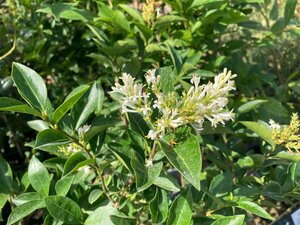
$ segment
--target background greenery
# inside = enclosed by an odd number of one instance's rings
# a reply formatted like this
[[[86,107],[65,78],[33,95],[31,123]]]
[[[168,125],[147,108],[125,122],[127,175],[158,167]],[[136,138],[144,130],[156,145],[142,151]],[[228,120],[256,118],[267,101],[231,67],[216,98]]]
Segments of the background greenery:
[[[0,113],[1,183],[8,183],[1,188],[0,207],[2,211],[2,219],[6,221],[12,209],[19,217],[10,224],[26,216],[36,209],[45,207],[44,199],[27,172],[34,163],[42,168],[42,176],[50,186],[50,197],[46,198],[46,210],[40,210],[25,220],[30,224],[57,224],[63,223],[105,224],[93,215],[106,211],[113,217],[101,219],[109,224],[149,224],[153,223],[188,224],[191,217],[194,224],[220,224],[224,221],[233,221],[237,224],[253,221],[253,214],[266,219],[271,218],[260,206],[277,211],[299,200],[299,155],[287,153],[281,146],[274,148],[265,124],[271,119],[283,124],[288,123],[292,112],[299,112],[300,79],[299,75],[300,39],[299,18],[300,9],[296,0],[277,1],[271,0],[192,0],[156,1],[153,8],[148,0],[148,16],[143,9],[145,2],[120,0],[112,1],[21,1],[0,1],[0,95],[21,100],[16,88],[23,89],[10,78],[12,62],[22,63],[38,72],[46,84],[48,96],[55,110],[69,93],[78,86],[87,84],[92,87],[88,90],[82,87],[75,92],[78,102],[73,102],[71,109],[72,126],[59,124],[62,131],[68,134],[73,142],[81,141],[78,128],[86,123],[101,127],[93,137],[87,141],[93,152],[93,162],[84,154],[79,153],[67,158],[58,153],[57,144],[51,151],[31,142],[45,129],[45,123],[33,116],[16,113]],[[204,83],[211,79],[226,67],[238,75],[236,79],[237,90],[232,94],[229,109],[233,108],[236,115],[235,121],[217,129],[206,126],[201,135],[195,135],[200,144],[202,155],[202,167],[201,176],[194,179],[201,181],[201,191],[196,190],[184,179],[178,165],[161,153],[157,155],[157,171],[153,179],[144,178],[148,171],[142,166],[148,155],[147,149],[153,145],[134,124],[137,115],[128,116],[128,127],[119,113],[119,105],[107,94],[117,77],[125,71],[144,83],[144,74],[148,69],[161,68],[176,77],[172,85],[182,89],[189,87],[189,81],[193,74],[199,75]],[[61,203],[67,200],[72,202],[65,207],[82,218],[65,217],[52,213],[55,203]],[[98,173],[76,169],[95,162]],[[25,215],[20,216],[17,209],[22,207],[31,209]],[[119,204],[118,211],[107,202]],[[184,223],[174,216],[181,213]],[[132,156],[139,158],[136,163],[129,160]],[[139,184],[139,176],[148,182]],[[50,143],[50,136],[45,135],[45,140]],[[69,187],[61,191],[59,185]],[[32,209],[32,201],[37,207]]]

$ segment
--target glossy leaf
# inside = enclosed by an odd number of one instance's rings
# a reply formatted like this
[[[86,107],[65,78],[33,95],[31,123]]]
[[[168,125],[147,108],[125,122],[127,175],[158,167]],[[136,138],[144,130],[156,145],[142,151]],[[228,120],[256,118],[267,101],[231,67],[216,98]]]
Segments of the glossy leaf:
[[[13,199],[13,203],[17,206],[24,204],[31,201],[42,201],[44,200],[42,195],[37,192],[27,192],[22,194],[21,194],[17,196],[17,197]]]
[[[138,188],[138,191],[142,191],[150,187],[157,179],[160,174],[161,170],[162,170],[163,164],[164,163],[160,162],[148,167],[147,170],[147,179],[146,183],[142,186]]]
[[[81,224],[83,216],[80,208],[75,201],[67,197],[59,196],[50,196],[45,199],[46,207],[51,216],[57,220],[69,224]]]
[[[237,202],[237,207],[241,208],[249,212],[259,216],[266,219],[273,220],[273,218],[261,207],[255,203],[254,202],[246,201],[245,201],[242,200]]]
[[[116,124],[116,119],[101,117],[103,116],[98,116],[100,117],[95,118],[92,123],[91,126],[88,130],[84,135],[84,141],[87,142],[93,137],[101,132],[106,130],[108,128]]]
[[[46,149],[46,151],[48,147],[55,146],[59,146],[70,142],[70,140],[66,135],[61,132],[57,130],[50,129],[46,129],[38,133],[36,140],[36,142],[34,148],[43,150]]]
[[[83,153],[79,152],[78,152],[74,154],[66,161],[66,162],[64,166],[64,170],[63,175],[65,176],[77,170],[81,167],[88,165],[94,162],[94,159],[88,159]]]
[[[202,161],[201,153],[199,144],[198,140],[195,136],[190,134],[188,138],[181,142],[176,144],[175,148],[171,148],[165,141],[161,141],[161,147],[164,153],[170,162],[196,189],[200,190],[200,176]]]
[[[167,222],[167,225],[175,225],[190,224],[192,216],[192,195],[190,189],[186,189],[188,190],[183,191],[174,201],[171,206]]]
[[[228,192],[231,192],[232,190],[232,177],[230,173],[229,172],[225,172],[214,177],[213,178],[210,184],[209,191],[217,197],[222,195]]]
[[[22,113],[30,114],[32,115],[39,116],[40,114],[39,112],[28,105],[18,100],[12,98],[4,97],[0,97],[0,111],[8,111]]]
[[[13,188],[13,177],[11,168],[8,162],[0,156],[0,189],[0,193],[8,194],[12,192]]]
[[[34,189],[35,190],[43,196],[48,196],[49,192],[50,184],[50,176],[47,170],[43,164],[34,156],[33,156],[30,161],[28,171],[28,177],[31,185]]]
[[[255,133],[260,137],[270,144],[274,149],[275,145],[272,139],[271,132],[270,128],[265,125],[261,123],[249,121],[241,121],[240,123],[247,127],[247,128],[251,130]]]
[[[88,201],[91,205],[92,204],[100,198],[103,193],[103,191],[99,189],[95,189],[89,194]]]
[[[100,206],[89,215],[84,224],[85,225],[116,225],[112,222],[111,217],[113,215],[117,215],[118,213],[117,209],[109,205],[105,206]]]
[[[174,178],[170,176],[160,176],[162,177],[157,177],[153,184],[161,188],[172,192],[176,192],[180,191],[180,187],[178,183],[175,178]]]
[[[297,0],[286,0],[286,2],[284,10],[284,22],[286,26],[294,15],[297,4]]]
[[[9,216],[7,223],[7,225],[10,225],[15,223],[27,216],[36,210],[45,207],[45,202],[42,200],[38,200],[36,201],[31,201],[23,204],[14,208],[10,215]]]
[[[165,191],[161,189],[156,189],[156,193],[154,198],[150,201],[149,205],[151,216],[152,225],[153,224],[160,224],[164,222],[166,220],[168,212],[168,202],[169,200],[167,195]]]
[[[13,63],[12,70],[12,77],[17,88],[21,96],[33,107],[43,112],[47,112],[47,91],[46,86],[43,79],[33,70],[28,67],[18,63]]]
[[[76,106],[73,111],[74,120],[76,121],[75,128],[75,130],[78,130],[79,127],[83,125],[91,114],[93,113],[97,106],[98,98],[100,97],[98,94],[98,87],[97,83],[95,83],[91,86],[90,91],[85,94],[86,97],[81,98],[80,101],[77,102]]]
[[[228,216],[217,219],[216,221],[211,224],[213,225],[243,225],[244,220],[245,216],[246,215],[238,215],[234,216]]]
[[[57,195],[62,196],[66,196],[68,192],[72,185],[74,178],[74,176],[65,176],[67,177],[62,177],[61,179],[56,182],[55,189]]]
[[[43,131],[44,130],[49,129],[49,127],[47,123],[42,120],[30,120],[32,121],[28,121],[27,124],[29,127],[39,132]]]
[[[67,112],[81,97],[89,88],[89,85],[82,85],[73,90],[66,98],[64,102],[54,111],[53,116],[53,121],[54,123],[58,123],[60,120]]]
[[[127,113],[129,122],[130,124],[131,130],[135,131],[137,133],[142,134],[140,135],[145,136],[147,135],[149,131],[149,127],[141,115],[137,113]]]
[[[246,113],[259,106],[262,104],[263,104],[269,101],[267,100],[258,99],[256,100],[250,101],[240,106],[237,110],[239,113]]]

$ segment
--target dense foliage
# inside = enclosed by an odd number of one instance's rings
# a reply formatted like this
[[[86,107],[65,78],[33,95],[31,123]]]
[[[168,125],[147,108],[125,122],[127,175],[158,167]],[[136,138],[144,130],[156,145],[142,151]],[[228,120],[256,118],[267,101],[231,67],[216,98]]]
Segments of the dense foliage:
[[[9,225],[18,223],[51,225],[66,224],[102,225],[111,224],[202,224],[223,224],[242,225],[261,217],[259,224],[268,223],[276,218],[269,212],[280,211],[299,200],[300,166],[299,146],[300,140],[298,115],[300,95],[299,61],[300,53],[299,7],[296,0],[176,0],[153,1],[99,0],[62,2],[47,1],[8,0],[0,3],[0,111],[0,121],[0,219]]]

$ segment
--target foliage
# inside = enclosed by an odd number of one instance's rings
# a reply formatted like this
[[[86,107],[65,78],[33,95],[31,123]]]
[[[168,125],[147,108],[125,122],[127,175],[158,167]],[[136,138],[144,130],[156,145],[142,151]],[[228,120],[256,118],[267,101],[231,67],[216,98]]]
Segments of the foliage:
[[[236,1],[216,0],[138,1],[18,1],[8,0],[1,4],[0,51],[1,78],[0,95],[0,110],[14,113],[1,113],[1,126],[2,152],[0,158],[0,210],[0,219],[12,225],[38,211],[44,224],[181,224],[245,224],[257,215],[267,221],[273,220],[267,209],[278,207],[278,202],[290,205],[299,199],[299,169],[298,136],[299,124],[298,117],[294,113],[290,125],[285,127],[278,124],[288,124],[291,113],[299,111],[299,27],[299,7],[296,0],[242,0]],[[238,76],[224,72],[217,76],[226,67]],[[15,155],[22,159],[17,164],[13,163]],[[115,83],[120,76],[124,83]],[[292,141],[293,146],[288,146],[288,141]],[[37,132],[31,132],[28,126]]]

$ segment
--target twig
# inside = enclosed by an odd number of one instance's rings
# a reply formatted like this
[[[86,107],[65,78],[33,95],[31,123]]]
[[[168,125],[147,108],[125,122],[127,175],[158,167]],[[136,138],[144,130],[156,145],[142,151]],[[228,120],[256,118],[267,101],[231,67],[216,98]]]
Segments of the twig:
[[[11,53],[15,50],[16,46],[16,33],[14,30],[14,34],[13,45],[11,49],[3,55],[1,56],[0,57],[0,61],[5,58],[11,54],[13,54]]]

